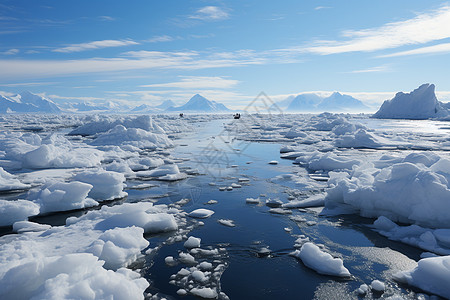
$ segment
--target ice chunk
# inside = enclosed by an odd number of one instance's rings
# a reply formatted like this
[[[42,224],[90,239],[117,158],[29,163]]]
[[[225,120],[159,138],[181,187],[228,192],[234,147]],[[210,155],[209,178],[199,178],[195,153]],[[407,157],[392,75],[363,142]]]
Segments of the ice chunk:
[[[190,290],[190,294],[191,293],[196,296],[207,299],[214,299],[218,297],[218,295],[216,291],[211,288],[194,288]]]
[[[19,190],[26,189],[30,188],[30,185],[25,184],[21,183],[19,179],[15,176],[11,174],[6,171],[1,167],[0,168],[0,192],[14,190]]]
[[[40,206],[30,201],[22,200],[16,200],[12,201],[6,200],[0,200],[0,226],[4,226],[13,225],[14,222],[26,220],[30,216],[38,215],[40,211]]]
[[[180,173],[178,166],[175,164],[171,164],[169,165],[164,165],[157,168],[153,170],[147,171],[140,171],[136,173],[136,176],[141,177],[157,177],[157,179],[161,180],[172,181],[184,179],[188,176],[184,173]]]
[[[108,298],[113,299],[145,299],[143,294],[149,283],[144,279],[139,277],[139,274],[127,269],[120,269],[115,272],[106,270],[102,267],[103,262],[91,254],[83,253],[77,254],[68,254],[63,256],[51,257],[46,257],[39,260],[34,260],[17,266],[7,271],[0,282],[0,298],[5,299],[85,299],[104,299]]]
[[[173,144],[165,134],[158,134],[154,133],[138,128],[127,128],[122,125],[117,125],[107,132],[102,133],[98,134],[96,138],[92,143],[92,145],[114,145],[123,147],[126,146],[131,146],[136,147],[142,149],[155,149],[159,147],[164,148],[173,147]]]
[[[214,215],[214,211],[206,209],[197,209],[188,214],[190,217],[197,218],[209,218],[213,213]]]
[[[217,222],[225,226],[230,227],[234,227],[237,225],[235,225],[233,220],[225,219],[219,219]]]
[[[312,243],[308,242],[303,245],[301,249],[294,252],[293,255],[301,259],[304,264],[308,267],[314,270],[320,274],[336,276],[343,277],[348,277],[352,274],[344,267],[342,260],[338,258],[334,258],[329,254],[320,250],[320,248]]]
[[[405,271],[397,273],[393,276],[396,280],[419,288],[427,292],[435,294],[445,298],[450,298],[450,256],[444,256],[440,257],[434,257],[421,259],[418,263],[417,267],[409,271]]]
[[[112,200],[118,198],[123,198],[128,194],[123,191],[125,184],[125,177],[123,174],[112,171],[107,171],[100,169],[96,170],[91,170],[85,171],[74,176],[73,179],[74,180],[82,182],[89,184],[93,186],[88,195],[89,197],[100,200]]]
[[[13,224],[13,231],[17,233],[30,232],[35,232],[46,231],[46,230],[51,228],[51,226],[46,224],[42,224],[26,221],[18,221]]]
[[[144,230],[141,228],[133,226],[134,227],[116,228],[105,231],[90,247],[88,252],[92,252],[101,259],[105,261],[104,268],[116,270],[121,267],[126,267],[137,259],[141,254],[141,249],[145,248],[150,244],[143,236]]]
[[[88,207],[97,206],[99,202],[87,197],[93,185],[76,181],[68,183],[62,182],[51,182],[46,184],[38,191],[30,194],[30,199],[33,199],[40,207],[41,213],[44,213],[80,209]]]
[[[377,292],[384,292],[385,290],[385,284],[382,282],[378,280],[373,280],[370,285],[371,289]]]
[[[196,248],[200,247],[201,240],[202,239],[191,236],[190,236],[186,242],[184,243],[184,247],[189,248]]]

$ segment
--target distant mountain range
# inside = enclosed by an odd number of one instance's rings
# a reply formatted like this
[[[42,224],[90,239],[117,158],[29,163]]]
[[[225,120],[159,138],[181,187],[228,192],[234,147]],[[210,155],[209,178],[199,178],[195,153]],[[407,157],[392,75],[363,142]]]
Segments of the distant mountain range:
[[[0,95],[0,113],[34,113],[38,112],[45,113],[60,113],[61,109],[51,100],[32,93],[26,91],[12,96],[4,96]]]
[[[295,97],[291,96],[277,103],[285,112],[303,112],[307,113],[328,112],[369,112],[371,109],[359,100],[348,95],[342,94],[338,92],[334,92],[334,93],[325,98],[313,93],[308,93],[300,94]]]
[[[68,102],[57,104],[48,98],[28,92],[24,92],[12,96],[0,95],[0,113],[77,113],[90,112],[113,113],[133,113],[137,114],[146,113],[160,113],[183,112],[195,112],[208,113],[231,112],[225,105],[214,101],[211,101],[198,94],[194,95],[185,105],[177,106],[172,100],[167,100],[156,106],[145,104],[132,108],[122,104],[110,101],[101,103],[92,101]]]

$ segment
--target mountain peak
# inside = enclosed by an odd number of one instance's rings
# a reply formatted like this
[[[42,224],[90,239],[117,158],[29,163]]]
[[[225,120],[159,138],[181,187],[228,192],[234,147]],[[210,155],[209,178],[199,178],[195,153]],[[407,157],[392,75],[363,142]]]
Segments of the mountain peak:
[[[227,107],[220,103],[214,102],[216,101],[211,101],[207,99],[199,94],[195,94],[187,103],[181,106],[177,107],[169,107],[168,110],[171,111],[185,111],[208,112],[225,112],[230,110]]]

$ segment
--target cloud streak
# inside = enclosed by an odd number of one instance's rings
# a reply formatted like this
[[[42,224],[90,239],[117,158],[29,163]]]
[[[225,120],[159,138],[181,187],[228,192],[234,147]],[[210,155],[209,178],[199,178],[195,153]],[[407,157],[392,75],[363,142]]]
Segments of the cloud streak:
[[[142,87],[159,88],[169,88],[192,89],[210,89],[212,88],[223,89],[232,88],[240,82],[237,80],[228,79],[221,77],[194,76],[183,76],[181,80],[175,82],[155,84],[145,85],[140,86]]]
[[[318,41],[313,45],[304,49],[307,52],[324,55],[353,52],[367,52],[395,48],[407,45],[422,44],[450,37],[450,6],[445,6],[428,13],[420,14],[413,18],[403,21],[389,23],[377,28],[353,31],[347,31],[343,32],[343,36],[349,39],[345,41]]]
[[[101,41],[96,41],[85,43],[76,44],[72,44],[68,46],[55,49],[52,50],[53,52],[66,53],[80,52],[83,51],[99,49],[103,48],[116,47],[126,46],[133,45],[137,45],[140,43],[130,40],[99,40]]]
[[[412,55],[429,54],[437,54],[450,53],[450,43],[444,43],[440,44],[426,47],[423,47],[411,50],[398,52],[390,54],[379,56],[381,58],[393,57],[406,56]]]

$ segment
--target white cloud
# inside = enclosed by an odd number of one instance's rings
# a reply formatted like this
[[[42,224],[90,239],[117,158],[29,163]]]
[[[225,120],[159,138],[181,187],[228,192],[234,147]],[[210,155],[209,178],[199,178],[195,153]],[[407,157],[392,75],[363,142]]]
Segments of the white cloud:
[[[0,52],[0,54],[7,55],[15,55],[19,53],[21,51],[18,49],[9,49],[9,50],[2,52]]]
[[[212,88],[225,89],[233,87],[240,82],[237,80],[228,79],[221,77],[217,77],[195,76],[183,76],[180,81],[167,83],[157,84],[143,85],[140,87],[163,88],[170,88],[193,89],[207,89]]]
[[[325,55],[349,52],[363,52],[380,50],[394,48],[406,45],[420,44],[443,39],[450,37],[450,6],[445,6],[428,13],[422,13],[411,19],[403,21],[389,23],[377,28],[353,31],[347,31],[343,32],[343,36],[350,39],[345,41],[318,41],[312,46],[303,49],[308,52]]]
[[[104,15],[106,16],[99,16],[98,18],[102,21],[115,21],[115,18],[111,17],[112,16],[108,16]]]
[[[37,86],[45,86],[57,84],[59,83],[55,82],[28,82],[24,83],[22,82],[20,83],[16,83],[0,84],[0,86],[9,87],[20,87]]]
[[[173,41],[176,39],[172,37],[167,35],[163,35],[159,36],[156,36],[146,41],[151,43],[164,42],[168,42]]]
[[[225,67],[233,67],[268,63],[271,59],[258,57],[261,53],[253,55],[247,54],[243,55],[240,51],[226,57],[215,56],[215,54],[204,53],[193,51],[166,52],[152,51],[132,51],[123,53],[123,57],[111,58],[99,58],[68,60],[48,60],[0,59],[0,68],[9,72],[0,72],[0,79],[19,79],[32,78],[37,79],[55,76],[121,71],[151,69],[169,69],[192,70]]]
[[[136,42],[131,40],[103,40],[99,41],[95,41],[86,43],[74,44],[65,47],[59,48],[52,50],[54,52],[67,53],[78,52],[97,49],[112,47],[117,47],[133,45],[137,45],[140,44]]]
[[[215,6],[205,6],[205,7],[198,9],[194,15],[189,16],[190,19],[196,19],[204,21],[217,21],[227,19],[229,18],[229,14],[222,8]]]
[[[389,71],[389,67],[385,65],[381,65],[383,66],[379,66],[365,69],[357,70],[355,70],[347,73],[357,73],[355,74],[362,73],[370,73],[385,72]]]
[[[314,8],[316,10],[329,9],[332,7],[326,6],[318,6]]]
[[[444,43],[440,44],[426,47],[423,47],[411,50],[398,52],[390,54],[380,56],[378,56],[383,58],[390,57],[406,56],[410,55],[429,54],[435,54],[450,53],[450,43]]]

